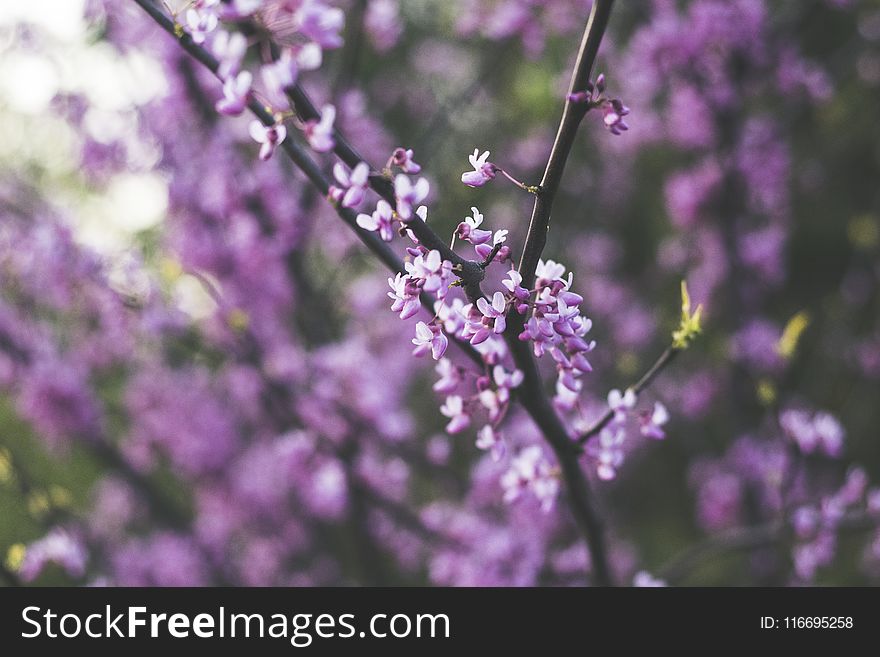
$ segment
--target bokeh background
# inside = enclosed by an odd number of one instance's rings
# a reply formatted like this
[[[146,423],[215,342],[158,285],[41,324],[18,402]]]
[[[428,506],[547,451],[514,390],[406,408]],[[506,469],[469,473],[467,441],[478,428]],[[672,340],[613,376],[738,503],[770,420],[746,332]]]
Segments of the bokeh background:
[[[434,391],[433,361],[411,357],[412,325],[388,311],[386,274],[286,160],[259,161],[244,118],[221,117],[213,110],[221,87],[129,0],[39,0],[0,4],[0,549],[5,583],[145,585],[271,584],[579,585],[590,582],[588,556],[561,497],[550,513],[526,498],[505,504],[499,480],[508,466],[475,448],[473,431],[448,437]],[[598,64],[612,93],[630,106],[629,132],[614,137],[592,112],[581,129],[555,210],[545,255],[571,268],[597,343],[582,399],[584,423],[602,413],[608,391],[630,385],[663,350],[679,316],[681,279],[704,308],[703,336],[658,378],[639,405],[661,400],[672,414],[663,442],[633,437],[617,479],[604,483],[585,459],[607,527],[618,581],[702,585],[798,584],[871,585],[880,580],[880,385],[880,3],[870,0],[658,0],[616,4]],[[590,0],[332,0],[345,10],[344,46],[325,50],[323,66],[301,79],[314,98],[338,106],[338,125],[376,167],[398,146],[412,148],[431,185],[429,224],[446,236],[477,205],[492,229],[508,228],[517,255],[532,211],[530,196],[499,180],[476,191],[458,182],[475,147],[523,180],[538,182],[551,144]],[[525,415],[512,411],[504,426],[512,449],[543,442]]]

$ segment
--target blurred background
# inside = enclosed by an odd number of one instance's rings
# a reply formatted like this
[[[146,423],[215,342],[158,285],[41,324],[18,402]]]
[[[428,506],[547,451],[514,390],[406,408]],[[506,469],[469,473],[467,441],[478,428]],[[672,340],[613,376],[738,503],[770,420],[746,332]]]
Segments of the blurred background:
[[[0,571],[6,584],[205,585],[581,585],[590,582],[590,562],[562,495],[549,513],[528,495],[506,504],[501,479],[511,465],[476,449],[474,430],[447,436],[432,361],[411,356],[413,324],[388,311],[386,274],[291,164],[279,156],[260,163],[244,116],[228,118],[214,111],[222,88],[132,1],[37,0],[0,4]],[[639,409],[661,400],[672,415],[662,442],[632,434],[616,480],[600,482],[589,459],[582,460],[607,526],[618,583],[689,585],[876,585],[880,579],[880,293],[880,2],[869,0],[655,0],[616,4],[598,62],[612,95],[631,107],[628,132],[612,136],[594,111],[583,123],[557,200],[544,256],[567,265],[597,341],[578,416],[566,417],[573,432],[604,412],[608,390],[631,385],[667,346],[680,314],[680,281],[704,308],[703,334],[639,399]],[[500,179],[476,190],[458,182],[475,147],[525,182],[538,183],[554,136],[590,0],[326,0],[345,12],[339,48],[325,42],[322,67],[299,78],[316,101],[337,106],[337,125],[377,169],[397,146],[412,148],[431,186],[428,223],[444,237],[477,205],[491,230],[506,228],[516,258],[524,240],[533,199]],[[544,442],[526,416],[512,409],[504,426],[510,453]],[[244,63],[256,72],[260,47],[254,46]],[[543,363],[552,390],[553,363]],[[328,174],[335,160],[319,155]]]

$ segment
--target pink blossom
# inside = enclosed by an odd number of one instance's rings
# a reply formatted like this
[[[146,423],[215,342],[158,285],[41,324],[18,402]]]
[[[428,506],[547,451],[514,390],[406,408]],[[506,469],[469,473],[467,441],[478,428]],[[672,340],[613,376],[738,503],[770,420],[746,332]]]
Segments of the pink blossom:
[[[437,324],[428,324],[424,322],[418,322],[416,326],[416,334],[412,342],[416,347],[413,352],[413,355],[420,356],[430,351],[434,360],[439,360],[445,352],[448,345],[448,339]]]
[[[457,395],[452,395],[447,397],[445,402],[440,409],[441,413],[451,419],[446,427],[446,431],[450,434],[455,434],[466,428],[470,423],[470,416],[466,411],[462,397]]]
[[[250,123],[249,128],[250,135],[256,142],[261,144],[261,148],[259,154],[259,159],[264,160],[268,160],[274,152],[277,146],[283,142],[287,134],[287,128],[282,124],[277,124],[270,126],[265,126],[259,120],[255,120]]]
[[[336,108],[332,105],[328,104],[323,106],[320,120],[311,120],[306,122],[304,128],[304,134],[310,146],[317,152],[329,152],[335,147],[334,130],[334,124],[336,116]]]
[[[219,113],[230,116],[236,116],[241,114],[246,107],[250,92],[252,81],[252,74],[247,71],[243,71],[236,76],[227,78],[223,85],[224,98],[218,101],[215,106],[216,109]]]
[[[414,185],[405,174],[398,174],[395,178],[394,183],[394,187],[396,199],[397,213],[401,220],[405,222],[411,220],[413,213],[413,208],[426,198],[429,192],[429,182],[424,178],[420,178]]]
[[[473,171],[469,171],[462,174],[461,179],[464,184],[473,187],[479,187],[495,178],[500,168],[488,161],[490,151],[485,151],[479,155],[479,149],[475,149],[473,153],[469,157],[469,161],[473,167]]]

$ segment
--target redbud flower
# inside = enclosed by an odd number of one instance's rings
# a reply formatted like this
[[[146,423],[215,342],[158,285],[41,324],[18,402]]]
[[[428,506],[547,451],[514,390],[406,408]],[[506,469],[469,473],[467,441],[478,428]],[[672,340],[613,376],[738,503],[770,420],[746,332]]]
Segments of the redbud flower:
[[[619,99],[613,99],[603,104],[602,108],[604,115],[603,123],[613,134],[618,135],[623,131],[628,130],[629,126],[624,122],[623,117],[630,113],[630,109],[624,105]]]
[[[411,220],[413,213],[413,208],[428,196],[429,190],[429,182],[424,178],[419,178],[417,182],[413,185],[408,177],[403,174],[399,174],[395,177],[394,184],[395,195],[397,200],[397,212],[400,220],[405,222]]]
[[[623,422],[626,418],[627,410],[632,409],[636,402],[636,395],[632,389],[627,389],[624,394],[617,389],[612,389],[608,394],[607,401],[609,406],[615,414],[615,422]]]
[[[597,474],[601,480],[611,480],[616,477],[617,469],[623,464],[623,445],[625,433],[621,427],[612,425],[602,429],[597,440],[589,445],[588,452],[597,459]]]
[[[653,410],[649,413],[643,414],[640,419],[641,423],[640,431],[642,435],[652,438],[659,439],[665,438],[665,433],[662,428],[669,420],[669,415],[667,409],[661,402],[656,401]]]
[[[318,152],[329,152],[335,147],[335,141],[333,137],[334,127],[333,127],[336,116],[336,108],[332,105],[328,104],[323,106],[320,120],[311,120],[306,122],[304,128],[304,133],[308,142],[313,149]]]
[[[467,185],[473,187],[480,187],[494,178],[501,169],[492,163],[487,161],[490,153],[488,150],[479,155],[479,149],[475,149],[473,154],[469,156],[469,160],[474,170],[463,173],[461,177],[462,182]]]
[[[466,319],[462,313],[465,303],[459,298],[450,299],[435,301],[435,312],[439,320],[443,322],[444,330],[451,335],[457,335],[465,327]]]
[[[499,334],[503,333],[506,327],[506,320],[505,316],[506,310],[506,300],[504,296],[500,291],[496,291],[493,296],[491,305],[486,299],[482,297],[477,300],[477,307],[483,316],[483,324],[491,328],[495,333]]]
[[[479,257],[484,259],[488,257],[496,245],[502,244],[506,241],[506,237],[509,231],[504,229],[495,232],[492,238],[492,244],[487,243],[479,244],[474,248]],[[502,246],[494,257],[493,261],[502,262],[510,255],[510,247]]]
[[[263,0],[231,0],[223,5],[221,11],[222,18],[225,20],[236,20],[250,16],[259,10],[263,4]]]
[[[433,385],[433,390],[440,393],[449,393],[455,390],[462,380],[459,368],[454,365],[450,359],[446,358],[441,358],[435,367],[435,371],[440,377],[437,382]]]
[[[445,352],[448,345],[448,340],[438,325],[434,324],[429,324],[419,321],[416,326],[416,334],[412,342],[416,347],[413,352],[413,356],[420,356],[430,351],[434,360],[439,360]]]
[[[633,578],[633,586],[642,588],[647,587],[651,588],[656,587],[666,587],[667,583],[663,580],[655,577],[646,571],[638,571]]]
[[[207,34],[213,31],[218,26],[218,18],[214,10],[200,9],[194,7],[189,9],[186,14],[186,20],[192,40],[197,44],[201,44],[205,41]]]
[[[271,63],[262,66],[260,71],[265,86],[272,97],[279,98],[283,98],[285,89],[294,85],[298,76],[298,66],[289,49],[285,49],[277,60]]]
[[[241,114],[245,109],[250,91],[252,82],[252,76],[250,72],[243,71],[236,76],[227,78],[223,85],[224,98],[220,100],[215,104],[215,108],[219,113],[230,116],[236,116]]]
[[[396,277],[387,279],[392,291],[388,293],[388,297],[394,300],[391,307],[391,310],[399,313],[400,319],[408,319],[417,313],[420,308],[420,303],[419,296],[421,289],[417,282],[410,277],[397,272]]]
[[[504,442],[501,433],[496,431],[491,424],[487,424],[479,430],[476,445],[479,449],[489,451],[493,460],[496,462],[500,461],[506,451]]]
[[[247,41],[243,34],[236,32],[228,32],[220,29],[212,40],[211,50],[219,62],[217,75],[224,80],[238,72],[247,49]]]
[[[393,214],[391,206],[384,200],[379,200],[376,209],[371,215],[363,214],[359,214],[356,219],[357,224],[362,228],[369,231],[378,231],[382,240],[388,242],[392,241],[394,235],[393,222]]]
[[[287,133],[286,127],[281,124],[277,124],[270,126],[264,126],[259,120],[253,120],[249,127],[249,131],[252,138],[261,145],[259,156],[261,160],[268,160],[274,152],[277,146],[283,142],[286,137]]]
[[[487,230],[477,229],[482,224],[484,217],[476,207],[472,207],[472,216],[464,219],[458,226],[456,230],[456,236],[470,242],[474,245],[482,244],[489,241],[492,237],[492,232]]]
[[[443,260],[438,250],[432,250],[424,254],[420,254],[414,258],[412,262],[406,263],[405,267],[410,277],[423,281],[423,290],[433,293],[441,300],[447,295],[452,271],[452,263],[447,260]]]
[[[451,420],[446,427],[446,431],[450,434],[454,434],[460,432],[470,424],[470,417],[464,407],[463,398],[457,395],[448,396],[445,402],[440,408],[440,412]]]
[[[514,501],[520,497],[523,491],[530,490],[541,503],[542,510],[547,512],[552,508],[559,490],[559,483],[553,468],[544,455],[540,447],[535,444],[522,450],[511,462],[511,467],[501,478],[501,484],[504,489],[504,501],[509,503]]]
[[[341,163],[337,162],[334,166],[333,170],[334,176],[341,186],[346,189],[345,193],[341,196],[341,203],[342,207],[355,207],[361,203],[366,193],[368,187],[369,167],[365,162],[359,162],[351,172]]]
[[[529,292],[520,285],[522,281],[522,276],[516,269],[511,269],[508,273],[506,279],[501,283],[510,291],[517,302],[516,309],[520,314],[524,314],[528,308],[528,304]]]
[[[405,149],[398,147],[394,151],[391,157],[391,163],[402,169],[405,173],[412,174],[418,174],[421,170],[421,166],[413,160],[413,149]]]
[[[298,25],[298,31],[325,49],[331,49],[341,47],[343,40],[339,33],[344,26],[345,18],[343,11],[339,8],[329,7],[318,0],[306,0],[306,2],[297,3],[299,7],[296,11],[294,17]]]
[[[35,579],[49,562],[59,564],[71,577],[80,577],[84,574],[88,557],[85,546],[78,537],[63,529],[55,527],[46,536],[30,544],[26,549],[24,558],[19,568],[19,574],[24,581],[29,582]]]

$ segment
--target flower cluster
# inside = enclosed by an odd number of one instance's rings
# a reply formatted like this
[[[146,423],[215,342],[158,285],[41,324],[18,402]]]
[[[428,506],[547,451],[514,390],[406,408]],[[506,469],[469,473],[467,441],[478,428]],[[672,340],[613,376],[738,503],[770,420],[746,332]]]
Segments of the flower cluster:
[[[831,563],[837,551],[837,536],[846,521],[847,513],[866,514],[880,519],[880,489],[868,489],[868,476],[863,469],[855,467],[849,470],[843,484],[837,491],[822,497],[818,503],[799,506],[792,514],[791,522],[797,541],[792,550],[792,558],[795,576],[802,582],[812,581],[818,569]]]
[[[807,411],[799,409],[786,409],[779,414],[779,422],[786,436],[797,444],[801,451],[806,454],[821,453],[834,458],[839,457],[842,452],[845,432],[839,421],[829,413],[823,412],[818,412],[812,415]]]
[[[535,290],[527,290],[521,287],[521,275],[512,271],[505,282],[518,312],[527,316],[524,330],[519,336],[520,340],[531,342],[535,356],[539,358],[548,352],[556,363],[557,381],[554,402],[559,409],[571,410],[575,405],[582,386],[580,375],[591,371],[592,367],[586,356],[597,346],[594,340],[587,341],[586,336],[592,326],[591,320],[581,315],[579,307],[584,298],[571,290],[573,274],[566,275],[565,266],[552,260],[542,261],[537,264]]]
[[[609,98],[604,95],[606,83],[604,74],[600,74],[595,82],[587,81],[586,89],[568,93],[567,100],[573,103],[582,104],[587,104],[589,108],[599,108],[603,114],[603,124],[612,134],[619,135],[630,128],[623,119],[631,112],[629,108],[618,98]]]
[[[598,435],[587,443],[586,452],[596,461],[596,472],[600,479],[611,480],[615,478],[618,470],[624,462],[627,425],[637,401],[637,396],[631,388],[624,392],[614,389],[608,393],[607,402],[611,416],[607,424],[600,430]],[[639,412],[636,416],[642,436],[658,439],[665,439],[664,425],[668,422],[669,416],[666,407],[657,400],[652,409]]]

